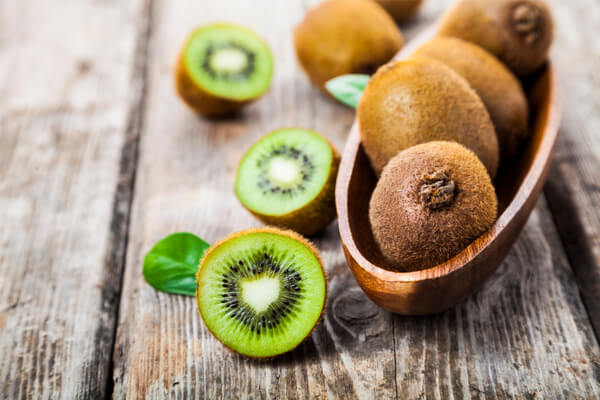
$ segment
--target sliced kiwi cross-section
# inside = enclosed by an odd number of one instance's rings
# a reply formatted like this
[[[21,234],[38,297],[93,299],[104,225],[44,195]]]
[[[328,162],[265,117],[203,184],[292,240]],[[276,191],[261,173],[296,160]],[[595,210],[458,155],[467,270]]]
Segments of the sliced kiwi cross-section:
[[[269,228],[247,230],[233,234],[211,247],[204,256],[197,277],[197,299],[200,314],[211,333],[227,347],[246,356],[261,358],[271,357],[291,350],[300,344],[310,333],[321,317],[326,300],[326,279],[318,253],[310,243],[293,232]]]
[[[319,134],[311,130],[296,128],[285,128],[273,132],[263,137],[251,147],[240,162],[235,185],[235,193],[243,205],[256,216],[266,223],[285,227],[306,235],[314,234],[331,222],[335,216],[334,192],[335,180],[339,163],[339,155],[330,143]]]
[[[215,24],[199,28],[193,32],[183,48],[176,69],[176,87],[182,99],[198,113],[209,116],[216,116],[226,114],[236,110],[248,102],[258,97],[268,89],[271,83],[273,68],[273,60],[271,52],[266,43],[253,32],[245,28],[228,24]]]

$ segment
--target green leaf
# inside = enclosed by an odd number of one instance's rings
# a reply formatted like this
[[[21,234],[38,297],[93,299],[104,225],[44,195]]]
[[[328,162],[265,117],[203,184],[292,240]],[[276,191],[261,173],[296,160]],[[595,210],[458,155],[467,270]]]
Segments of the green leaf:
[[[191,296],[195,296],[196,288],[196,276],[201,258],[206,250],[210,245],[203,240],[190,233],[181,232],[169,235],[158,242],[144,257],[143,275],[148,284],[160,291]]]
[[[349,74],[347,75],[342,75],[327,81],[325,85],[327,90],[339,101],[344,104],[354,108],[357,107],[363,92],[370,78],[370,75],[358,74]]]

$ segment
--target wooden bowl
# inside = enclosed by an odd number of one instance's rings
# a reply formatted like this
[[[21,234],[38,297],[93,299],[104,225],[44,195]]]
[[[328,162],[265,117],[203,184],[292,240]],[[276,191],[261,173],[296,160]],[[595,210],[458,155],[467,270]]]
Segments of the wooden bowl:
[[[528,96],[530,107],[532,135],[517,158],[500,165],[495,184],[499,202],[499,217],[493,227],[453,258],[442,264],[424,270],[412,272],[396,272],[383,257],[373,238],[368,217],[369,201],[377,180],[361,144],[357,123],[351,129],[343,155],[336,183],[336,203],[341,239],[348,264],[360,286],[375,303],[389,311],[406,315],[416,315],[436,313],[452,307],[481,287],[484,282],[500,265],[517,238],[535,205],[546,178],[557,137],[560,119],[560,104],[558,96],[556,79],[552,64],[548,64],[533,77],[523,84]],[[406,46],[394,59],[404,59],[418,46],[434,34],[430,29]]]

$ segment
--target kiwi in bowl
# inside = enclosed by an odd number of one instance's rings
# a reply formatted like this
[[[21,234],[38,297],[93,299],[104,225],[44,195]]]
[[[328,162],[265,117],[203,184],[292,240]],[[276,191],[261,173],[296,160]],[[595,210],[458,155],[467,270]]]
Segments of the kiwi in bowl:
[[[433,141],[411,147],[398,153],[386,166],[374,190],[370,201],[369,212],[370,225],[375,239],[382,253],[392,266],[402,271],[412,271],[430,268],[452,258],[493,225],[497,212],[497,200],[494,188],[485,167],[474,153],[457,143],[444,141]]]
[[[405,315],[420,315],[436,313],[452,307],[479,289],[501,264],[535,206],[547,176],[555,144],[557,140],[561,106],[557,88],[558,84],[552,63],[549,59],[545,66],[522,83],[528,102],[530,114],[529,134],[517,156],[509,162],[500,162],[494,183],[498,206],[497,218],[490,228],[449,259],[427,268],[400,272],[384,255],[374,236],[370,223],[368,212],[372,194],[378,182],[378,175],[371,165],[371,161],[361,140],[360,116],[351,129],[343,154],[336,185],[336,203],[340,236],[348,264],[358,283],[370,299],[386,310]],[[396,56],[394,60],[405,60],[418,48],[435,36],[436,28],[432,27],[414,39]],[[431,186],[441,181],[440,188],[447,188],[446,179],[440,175],[440,180],[431,175]]]
[[[470,149],[481,159],[492,177],[495,176],[499,161],[499,147],[495,130],[487,110],[479,97],[464,78],[441,62],[430,58],[416,57],[400,61],[393,61],[381,67],[368,83],[358,106],[357,117],[362,145],[376,173],[380,174],[384,166],[400,151],[418,144],[434,140],[446,140],[459,142]]]
[[[553,39],[554,23],[550,10],[543,0],[460,0],[445,14],[440,23],[438,34],[442,36],[456,37],[474,43],[500,58],[518,77],[527,76],[541,67],[547,59]]]

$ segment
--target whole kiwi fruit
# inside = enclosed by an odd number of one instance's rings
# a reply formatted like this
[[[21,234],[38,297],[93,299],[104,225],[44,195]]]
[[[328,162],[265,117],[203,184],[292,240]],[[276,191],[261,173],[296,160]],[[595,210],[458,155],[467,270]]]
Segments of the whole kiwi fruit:
[[[373,235],[382,253],[392,266],[403,271],[415,271],[435,266],[448,260],[459,253],[475,239],[490,228],[496,219],[497,209],[497,200],[493,185],[485,167],[474,153],[456,142],[434,141],[414,146],[399,153],[385,167],[370,200],[369,217]]]
[[[459,142],[470,149],[481,159],[492,177],[496,175],[499,159],[499,150],[497,137],[491,120],[483,103],[464,78],[442,63],[433,59],[415,57],[402,61],[392,62],[381,67],[368,83],[358,105],[357,114],[362,145],[376,173],[379,174],[388,161],[400,151],[420,143],[436,140],[446,140]]]
[[[273,68],[273,58],[268,45],[252,31],[240,26],[222,23],[217,23],[195,29],[183,46],[175,67],[175,88],[180,97],[192,110],[201,115],[209,117],[217,117],[235,112],[267,91],[271,84]]]
[[[308,12],[305,17],[296,27],[294,33],[295,49],[299,62],[313,84],[325,91],[324,85],[326,81],[340,75],[355,73],[371,74],[381,65],[389,61],[404,44],[403,36],[390,15],[378,4],[372,0],[329,0],[320,4]]]
[[[553,38],[554,25],[552,16],[548,7],[542,0],[460,0],[447,13],[443,18],[440,25],[439,35],[457,37],[477,44],[498,57],[518,76],[528,75],[540,67],[546,61]]]
[[[377,0],[378,3],[385,8],[386,11],[398,22],[403,22],[409,19],[415,15],[419,9],[423,1],[424,0]]]
[[[528,136],[528,127],[529,111],[526,97],[519,81],[509,69],[493,55],[480,47],[460,39],[447,37],[437,37],[426,43],[413,53],[416,56],[430,57],[442,62],[461,75],[477,93],[486,107],[493,123],[498,137],[502,157],[512,157],[517,153],[519,146]]]

